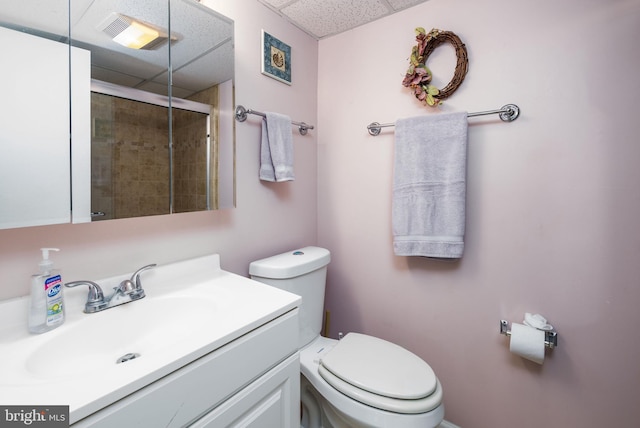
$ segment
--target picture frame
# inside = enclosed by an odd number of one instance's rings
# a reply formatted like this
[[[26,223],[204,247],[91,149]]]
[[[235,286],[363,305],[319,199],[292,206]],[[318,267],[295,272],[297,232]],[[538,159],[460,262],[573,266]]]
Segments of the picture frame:
[[[261,73],[286,84],[291,85],[291,47],[262,29],[262,66]]]

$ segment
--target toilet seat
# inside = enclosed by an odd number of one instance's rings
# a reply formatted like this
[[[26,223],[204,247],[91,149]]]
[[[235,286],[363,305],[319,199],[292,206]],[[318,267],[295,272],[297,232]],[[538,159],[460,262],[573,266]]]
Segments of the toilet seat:
[[[431,367],[423,360],[409,351],[397,345],[375,337],[356,333],[349,333],[321,358],[318,371],[322,378],[334,388],[352,399],[380,409],[398,413],[411,414],[429,412],[442,403],[442,389]]]

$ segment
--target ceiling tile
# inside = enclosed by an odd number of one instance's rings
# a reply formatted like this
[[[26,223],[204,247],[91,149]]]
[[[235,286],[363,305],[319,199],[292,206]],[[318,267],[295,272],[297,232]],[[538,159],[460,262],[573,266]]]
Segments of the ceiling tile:
[[[278,13],[292,23],[315,38],[320,39],[343,32],[429,0],[257,0]]]
[[[262,0],[264,3],[270,5],[275,8],[279,8],[285,5],[286,4],[291,2],[291,0]]]
[[[339,33],[387,15],[391,12],[383,2],[376,0],[347,1],[343,0],[300,0],[279,10],[294,23],[313,35],[317,38]]]
[[[387,0],[394,10],[394,11],[398,11],[424,2],[427,0]]]

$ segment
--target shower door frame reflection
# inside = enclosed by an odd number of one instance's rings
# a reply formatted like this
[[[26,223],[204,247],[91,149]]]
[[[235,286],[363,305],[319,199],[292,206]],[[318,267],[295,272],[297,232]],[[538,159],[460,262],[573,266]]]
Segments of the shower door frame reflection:
[[[119,179],[131,179],[145,173],[149,179],[154,172],[149,170],[155,168],[154,161],[142,158],[137,165],[122,164],[118,169],[113,168],[112,160],[106,156],[112,156],[118,147],[135,152],[139,150],[134,147],[127,147],[128,141],[116,141],[114,134],[115,122],[98,118],[92,107],[92,172],[91,176],[92,198],[92,221],[177,213],[212,209],[211,192],[211,177],[212,169],[211,162],[212,144],[211,131],[211,118],[213,107],[208,104],[182,99],[172,98],[148,92],[100,81],[93,79],[90,92],[143,104],[140,108],[150,108],[159,107],[167,109],[166,123],[171,123],[180,115],[187,113],[201,114],[205,125],[203,129],[206,136],[204,151],[206,159],[204,183],[204,194],[199,188],[198,205],[190,208],[185,208],[185,203],[181,203],[179,209],[176,209],[175,157],[176,153],[175,149],[174,126],[159,127],[165,133],[167,169],[166,183],[155,183],[156,188],[149,182],[147,200],[153,200],[153,193],[161,193],[165,191],[156,187],[167,185],[166,205],[161,201],[147,212],[142,212],[135,207],[118,211],[114,202],[102,204],[96,201],[100,198],[124,198],[135,201],[136,195],[113,195],[115,185],[113,175],[120,174]],[[158,146],[144,147],[145,136],[136,135],[134,130],[131,135],[126,135],[127,139],[138,139],[141,150],[155,150]],[[106,147],[110,154],[95,152],[98,143]],[[112,188],[102,195],[96,195],[95,188]],[[108,209],[95,209],[96,204]],[[137,170],[129,172],[127,167]],[[158,154],[160,161],[164,155]],[[143,122],[136,125],[144,126]],[[188,172],[195,174],[195,170]]]

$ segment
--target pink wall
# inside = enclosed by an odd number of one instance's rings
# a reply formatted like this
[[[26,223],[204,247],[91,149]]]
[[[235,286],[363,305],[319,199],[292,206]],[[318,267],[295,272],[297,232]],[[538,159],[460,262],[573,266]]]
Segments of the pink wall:
[[[258,180],[260,117],[251,115],[245,123],[236,123],[237,208],[230,210],[162,216],[79,225],[48,226],[0,231],[0,299],[29,294],[29,277],[37,267],[40,246],[55,246],[63,249],[53,257],[64,272],[64,280],[96,279],[131,271],[147,263],[164,263],[214,252],[221,253],[222,268],[245,275],[250,261],[292,248],[315,243],[316,237],[317,165],[316,132],[311,131],[305,136],[294,133],[296,180],[288,183],[264,184]],[[317,41],[287,23],[254,0],[204,0],[205,4],[210,5],[236,21],[236,103],[262,111],[275,111],[291,115],[293,119],[315,124],[317,83]],[[289,86],[261,74],[261,28],[291,45],[295,61],[292,71],[293,84]]]
[[[637,329],[640,324],[640,171],[639,79],[640,1],[580,1],[430,0],[425,4],[319,42],[318,137],[319,141],[318,212],[318,242],[332,251],[326,306],[331,312],[331,333],[360,331],[398,342],[430,362],[445,387],[446,419],[465,428],[614,427],[636,426],[640,417],[640,343]],[[520,105],[522,115],[517,121],[506,125],[495,117],[470,119],[468,168],[466,249],[462,261],[450,263],[393,256],[390,211],[394,129],[385,129],[379,137],[368,136],[365,126],[371,122],[392,122],[399,118],[435,112],[419,104],[401,84],[417,26],[454,31],[468,45],[470,70],[461,88],[441,107],[441,112],[491,110],[511,102]],[[559,347],[549,354],[543,367],[509,354],[507,338],[497,333],[500,318],[521,323],[524,312],[543,313],[559,331]],[[438,47],[431,60],[439,88],[449,81],[455,64],[453,48]]]

